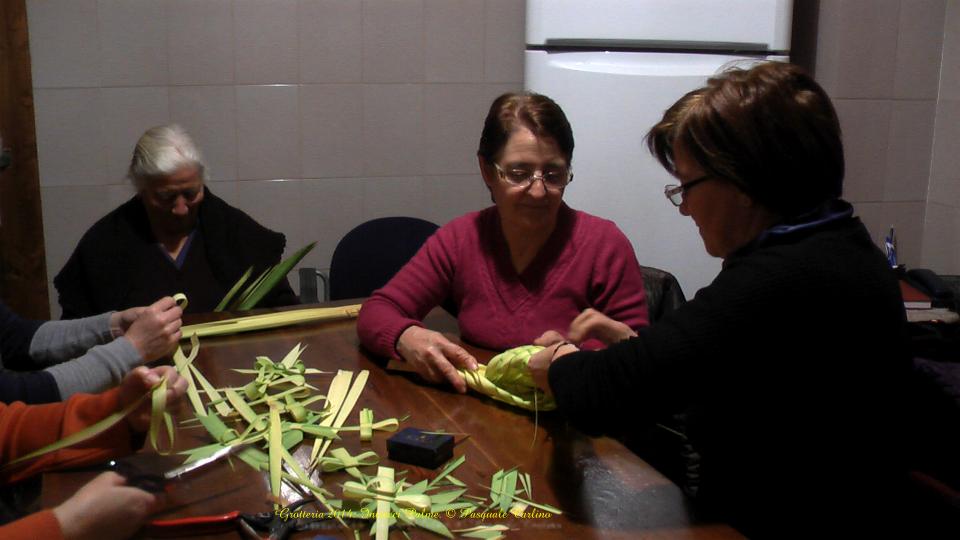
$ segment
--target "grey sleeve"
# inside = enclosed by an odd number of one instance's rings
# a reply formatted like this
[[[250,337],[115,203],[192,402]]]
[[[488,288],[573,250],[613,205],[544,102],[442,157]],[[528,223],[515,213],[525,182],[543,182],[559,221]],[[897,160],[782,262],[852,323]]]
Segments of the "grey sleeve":
[[[111,311],[100,315],[73,320],[51,321],[42,324],[35,333],[30,344],[29,354],[38,367],[46,367],[75,358],[85,353],[93,346],[110,342],[113,338],[110,326]]]
[[[142,357],[130,341],[123,336],[107,344],[94,347],[78,358],[52,366],[46,369],[55,378],[62,401],[76,393],[98,393],[119,384],[127,372],[144,362]]]

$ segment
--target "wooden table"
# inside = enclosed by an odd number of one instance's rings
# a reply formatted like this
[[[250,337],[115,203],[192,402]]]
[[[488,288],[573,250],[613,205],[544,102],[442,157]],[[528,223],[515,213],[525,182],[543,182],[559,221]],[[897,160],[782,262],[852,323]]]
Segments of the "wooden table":
[[[512,518],[504,521],[443,519],[450,529],[497,523],[509,524],[508,538],[741,538],[737,532],[723,524],[697,523],[680,489],[617,441],[607,438],[589,438],[569,427],[555,414],[541,413],[538,420],[530,413],[474,394],[460,395],[446,388],[426,385],[415,374],[390,372],[359,347],[353,319],[204,339],[196,364],[216,387],[244,384],[250,377],[233,372],[231,368],[250,368],[259,354],[278,361],[298,342],[308,346],[302,357],[306,365],[332,373],[312,378],[311,383],[325,393],[333,373],[340,369],[371,372],[367,385],[347,424],[355,426],[360,408],[367,407],[375,410],[375,420],[411,415],[401,426],[470,434],[455,447],[454,456],[466,455],[466,461],[454,474],[471,487],[470,494],[487,496],[492,473],[515,466],[532,476],[534,500],[560,507],[564,514],[543,519]],[[154,518],[165,519],[238,511],[255,512],[270,510],[268,478],[237,460],[234,470],[226,462],[214,464],[195,477],[180,481],[167,499],[167,506]],[[372,443],[360,444],[356,431],[343,434],[343,444],[352,455],[372,448],[387,466],[410,471],[406,479],[414,483],[437,472],[390,461],[384,444],[390,433],[377,432]],[[45,474],[41,504],[48,507],[59,503],[91,477],[92,473]],[[178,428],[177,449],[187,449],[210,442],[205,430]],[[147,468],[164,471],[183,458],[158,456],[146,450],[133,458]],[[455,321],[439,309],[427,318],[427,326],[456,333]],[[340,497],[340,483],[349,478],[342,472],[322,476],[324,487]],[[353,539],[352,531],[332,527],[329,531],[299,534],[304,539],[320,534]],[[490,352],[467,346],[483,362],[493,356]],[[306,443],[295,455],[304,462],[310,454]],[[186,402],[180,408],[179,419],[190,418],[191,412]],[[418,530],[408,531],[415,538],[440,538]],[[239,533],[230,531],[209,538],[239,538]],[[213,319],[213,315],[188,317],[188,323]],[[283,492],[295,501],[296,493]],[[363,472],[375,475],[373,466]]]

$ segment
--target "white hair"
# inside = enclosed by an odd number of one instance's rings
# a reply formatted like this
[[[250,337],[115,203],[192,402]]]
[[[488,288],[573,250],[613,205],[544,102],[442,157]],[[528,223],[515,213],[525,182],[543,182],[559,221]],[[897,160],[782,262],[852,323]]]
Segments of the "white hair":
[[[182,127],[176,124],[151,127],[139,139],[134,150],[127,176],[139,190],[150,179],[172,175],[184,167],[195,166],[202,180],[206,180],[207,176],[202,157],[192,139]]]

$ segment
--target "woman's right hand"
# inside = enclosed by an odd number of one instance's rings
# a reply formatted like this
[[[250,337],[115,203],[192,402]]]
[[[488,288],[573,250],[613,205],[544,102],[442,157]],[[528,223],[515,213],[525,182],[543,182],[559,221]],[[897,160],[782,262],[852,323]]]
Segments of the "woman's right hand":
[[[413,366],[419,374],[429,381],[438,383],[446,380],[450,382],[458,392],[465,393],[467,388],[464,378],[457,372],[458,367],[472,371],[477,369],[477,360],[461,347],[448,340],[443,334],[417,326],[412,326],[403,331],[397,343],[397,350],[401,357]]]
[[[158,503],[156,496],[137,488],[126,486],[124,477],[112,472],[107,472],[98,476],[78,490],[72,497],[53,509],[65,539],[70,540],[108,540],[129,538],[141,527],[146,518],[155,508]]]
[[[140,353],[145,362],[150,362],[164,356],[174,349],[181,337],[180,333],[182,310],[176,303],[172,297],[164,297],[148,307],[142,309],[124,333],[124,337],[129,340]]]
[[[187,380],[180,376],[173,366],[160,366],[150,369],[144,366],[139,366],[126,375],[121,383],[119,400],[121,409],[125,408],[141,398],[147,392],[160,382],[163,377],[167,378],[166,395],[166,410],[170,411],[175,410],[176,405],[186,392],[188,384]],[[152,413],[152,399],[147,399],[139,407],[126,417],[130,429],[136,432],[145,432],[149,429]]]

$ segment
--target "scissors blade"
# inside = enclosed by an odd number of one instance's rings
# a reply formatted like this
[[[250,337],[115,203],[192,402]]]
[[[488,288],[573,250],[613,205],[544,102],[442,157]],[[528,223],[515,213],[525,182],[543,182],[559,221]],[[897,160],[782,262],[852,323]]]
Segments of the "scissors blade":
[[[172,480],[202,468],[236,451],[240,448],[246,446],[246,444],[239,444],[225,447],[215,452],[209,456],[183,465],[169,471],[165,472],[163,476],[165,480]]]

